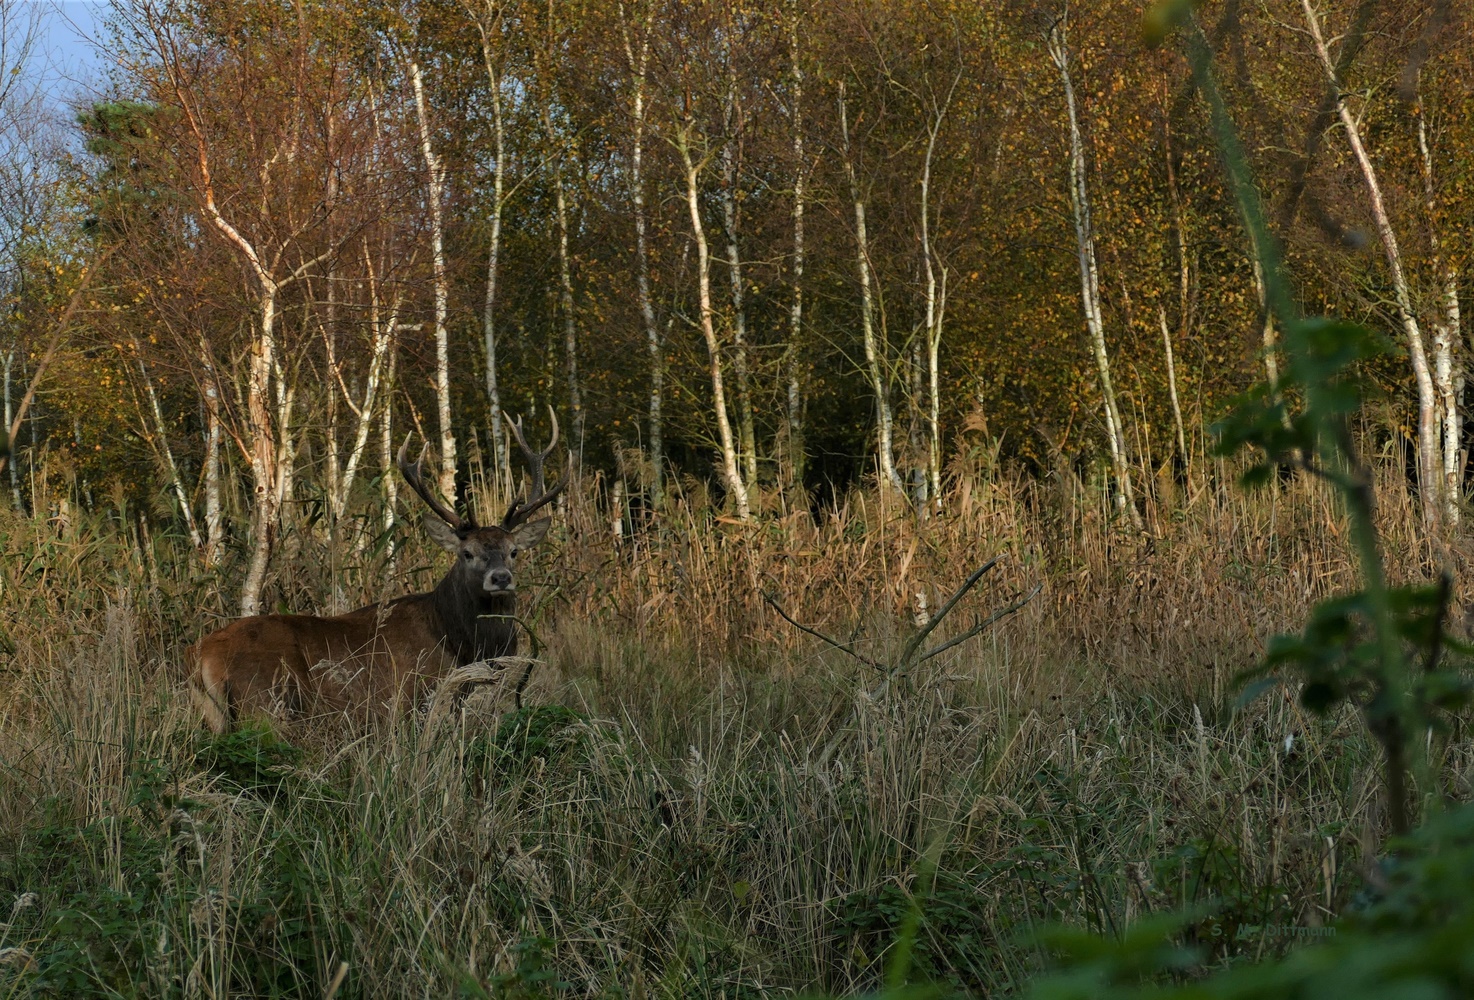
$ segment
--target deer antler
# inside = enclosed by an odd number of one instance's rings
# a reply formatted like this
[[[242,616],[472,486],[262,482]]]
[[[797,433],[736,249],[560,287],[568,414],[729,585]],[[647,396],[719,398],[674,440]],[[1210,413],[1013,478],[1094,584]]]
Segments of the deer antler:
[[[549,405],[552,433],[549,445],[537,452],[528,445],[523,433],[521,417],[507,423],[519,446],[532,477],[532,494],[534,499],[524,505],[521,498],[514,500],[503,519],[503,527],[509,529],[521,524],[535,511],[552,501],[563,489],[567,480],[566,475],[550,490],[545,489],[544,463],[559,441],[559,427],[556,414]]]
[[[407,483],[441,520],[457,531],[474,529],[476,526],[474,518],[463,518],[436,496],[429,486],[425,483],[423,465],[428,445],[423,447],[413,467],[407,461],[407,450],[411,435],[407,435],[397,452],[396,464]]]

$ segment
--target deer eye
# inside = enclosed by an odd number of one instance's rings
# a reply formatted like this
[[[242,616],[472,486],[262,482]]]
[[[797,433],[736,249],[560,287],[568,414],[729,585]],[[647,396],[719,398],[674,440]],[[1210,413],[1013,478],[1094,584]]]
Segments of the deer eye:
[[[472,558],[472,554],[470,550],[463,550],[462,554],[464,558],[468,560]]]
[[[520,551],[517,546],[512,546],[510,550],[510,554],[512,557],[516,557]]]

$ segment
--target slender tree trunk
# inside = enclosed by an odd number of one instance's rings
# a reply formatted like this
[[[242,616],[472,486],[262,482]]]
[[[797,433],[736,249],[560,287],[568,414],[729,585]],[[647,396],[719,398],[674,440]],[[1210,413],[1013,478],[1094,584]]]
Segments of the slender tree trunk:
[[[1134,528],[1142,529],[1141,517],[1135,506],[1123,426],[1113,386],[1101,312],[1098,271],[1086,179],[1086,162],[1069,65],[1069,55],[1062,27],[1050,33],[1049,53],[1061,75],[1065,93],[1070,133],[1070,192],[1076,232],[1082,291],[1082,301],[1101,388],[1110,456],[1118,485],[1116,508],[1128,515]]]
[[[487,21],[474,17],[479,32],[492,112],[495,153],[491,215],[490,245],[488,251],[485,294],[482,313],[483,344],[485,356],[485,386],[488,402],[494,461],[498,476],[509,476],[508,459],[502,426],[503,414],[498,383],[496,317],[502,224],[505,201],[506,150],[500,74],[494,52],[495,35],[502,15],[501,8],[487,3]]]
[[[746,520],[750,515],[750,503],[747,487],[739,468],[733,431],[729,417],[724,382],[721,347],[715,330],[710,285],[710,256],[700,209],[699,177],[701,166],[693,160],[690,140],[692,126],[688,119],[676,130],[676,144],[683,164],[687,203],[698,253],[698,285],[701,325],[709,356],[714,410],[717,423],[724,477],[740,518]]]
[[[1165,105],[1162,124],[1167,178],[1173,213],[1173,223],[1178,263],[1179,335],[1185,340],[1190,334],[1193,309],[1190,260],[1185,215],[1174,162],[1170,130]],[[1191,452],[1187,449],[1177,390],[1174,355],[1164,307],[1161,314],[1169,378],[1169,392],[1173,408],[1180,457],[1183,464],[1183,474],[1190,483],[1192,474]],[[1260,295],[1261,309],[1265,306],[1264,298]],[[1259,257],[1255,254],[1256,268]]]
[[[392,417],[397,355],[391,344],[383,387],[383,403],[380,414],[380,465],[385,493],[384,527],[386,531],[393,529],[397,512],[397,480],[395,472]]]
[[[3,429],[8,432],[13,423],[12,378],[16,350],[12,349],[6,352],[3,371],[4,385],[4,418]],[[16,461],[13,456],[8,463],[13,505],[15,510],[23,510],[23,504]],[[14,451],[16,444],[13,438],[8,440],[9,447]]]
[[[1432,267],[1440,286],[1439,305],[1434,322],[1434,381],[1439,397],[1439,417],[1442,423],[1442,468],[1444,483],[1444,516],[1448,525],[1455,525],[1460,520],[1462,464],[1461,456],[1463,371],[1455,356],[1462,344],[1462,329],[1457,270],[1444,253],[1438,230],[1438,209],[1431,151],[1428,139],[1426,122],[1419,104],[1415,104],[1414,111],[1419,147]]]
[[[647,214],[643,158],[646,121],[646,91],[653,16],[648,11],[641,28],[638,55],[630,35],[623,2],[619,5],[627,62],[634,84],[632,99],[633,138],[629,184],[633,206],[636,237],[636,270],[637,288],[650,368],[648,427],[651,502],[657,510],[662,506],[664,474],[663,408],[665,368],[662,338],[658,326],[651,293]]]
[[[421,66],[412,59],[410,65],[422,154],[427,170],[431,229],[436,355],[435,384],[441,458],[439,489],[443,497],[454,507],[456,500],[455,482],[457,458],[451,411],[449,346],[447,323],[449,283],[444,250],[444,231],[443,208],[445,180],[445,170],[433,147],[429,115],[424,93]]]
[[[1444,491],[1444,473],[1438,429],[1439,417],[1438,397],[1418,321],[1414,313],[1397,240],[1386,210],[1378,177],[1362,139],[1360,127],[1344,99],[1337,73],[1321,31],[1319,19],[1308,0],[1302,0],[1302,8],[1323,69],[1336,101],[1337,111],[1366,186],[1374,218],[1391,274],[1396,304],[1406,339],[1418,395],[1418,437],[1419,475],[1425,522],[1430,528],[1436,524],[1440,513],[1440,496]]]
[[[1164,349],[1170,402],[1173,416],[1174,428],[1179,455],[1183,463],[1184,473],[1190,471],[1190,456],[1186,444],[1184,424],[1179,399],[1175,368],[1175,361],[1171,335],[1165,308],[1159,307],[1159,319],[1164,342]]]
[[[807,169],[804,139],[802,110],[804,77],[799,46],[799,9],[796,1],[792,6],[789,24],[789,51],[792,77],[790,118],[794,167],[792,226],[793,251],[790,282],[789,339],[784,355],[787,413],[787,442],[790,484],[794,489],[801,489],[805,479],[806,455],[804,437],[802,388],[800,378],[799,354],[803,328],[803,283],[806,247],[804,221]]]
[[[336,502],[335,516],[342,518],[367,444],[379,395],[385,361],[389,357],[398,328],[400,311],[403,303],[403,293],[397,294],[389,309],[387,317],[383,315],[376,270],[373,266],[365,245],[364,254],[370,294],[370,323],[374,336],[368,371],[365,380],[362,403],[356,406],[348,399],[356,418],[356,426],[348,458],[342,474],[341,490]],[[345,385],[344,390],[345,398],[349,398]]]
[[[184,520],[193,547],[198,550],[204,545],[193,514],[189,493],[185,490],[168,438],[168,426],[153,383],[141,354],[137,357],[139,368],[159,442],[160,456],[164,463],[171,489],[174,494]],[[138,348],[135,341],[135,353]]]
[[[259,313],[259,332],[249,361],[247,391],[247,418],[251,430],[250,461],[252,476],[252,549],[242,587],[240,605],[242,617],[255,616],[259,610],[261,595],[277,528],[276,453],[269,403],[269,382],[275,364],[277,285],[263,281]]]
[[[205,564],[212,567],[218,564],[222,542],[221,481],[221,406],[218,383],[215,378],[212,364],[207,359],[203,392],[206,415],[204,473],[204,508],[206,535]]]
[[[732,308],[732,356],[736,387],[736,399],[739,424],[739,445],[744,474],[749,490],[757,485],[758,468],[750,382],[744,283],[740,253],[740,207],[738,203],[739,161],[742,128],[741,111],[737,93],[737,75],[730,45],[727,55],[727,89],[724,110],[724,142],[721,153],[721,200],[727,239],[728,270]]]
[[[578,340],[574,309],[574,302],[569,245],[569,231],[563,169],[560,161],[554,169],[555,204],[559,235],[560,306],[563,314],[565,366],[572,415],[573,437],[577,445],[577,451],[581,453],[584,437],[584,411],[578,360]]]
[[[902,496],[907,494],[896,468],[894,458],[894,416],[890,405],[888,380],[882,366],[882,349],[875,332],[869,245],[867,232],[865,203],[854,162],[849,135],[845,88],[842,81],[839,87],[839,107],[845,173],[848,180],[856,227],[856,265],[861,294],[861,316],[862,336],[867,365],[867,373],[876,402],[877,424],[877,447],[880,479],[883,489],[889,487]]]
[[[921,234],[924,273],[926,285],[925,320],[927,391],[927,484],[931,502],[940,505],[941,442],[939,402],[939,357],[944,325],[946,272],[943,267],[939,286],[938,271],[932,239],[931,210],[932,168],[937,141],[957,85],[961,78],[959,72],[940,105],[934,105],[928,122],[927,137],[920,188]]]

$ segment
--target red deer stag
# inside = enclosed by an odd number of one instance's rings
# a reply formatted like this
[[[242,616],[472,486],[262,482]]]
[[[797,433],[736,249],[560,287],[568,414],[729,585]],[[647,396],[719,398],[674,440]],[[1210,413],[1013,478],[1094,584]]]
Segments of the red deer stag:
[[[273,614],[244,618],[206,636],[185,651],[192,666],[190,688],[209,728],[223,734],[240,715],[282,712],[294,715],[345,712],[365,716],[415,704],[438,679],[462,665],[514,654],[517,647],[515,560],[518,553],[543,539],[552,518],[529,521],[529,516],[552,501],[563,489],[566,477],[549,491],[544,485],[543,464],[559,440],[557,421],[553,415],[551,443],[538,453],[527,446],[519,421],[510,424],[531,472],[533,500],[514,500],[500,525],[478,526],[471,517],[460,517],[424,482],[424,449],[412,467],[407,460],[408,436],[398,452],[397,465],[405,480],[437,517],[423,522],[431,537],[457,559],[432,592],[411,595],[332,617]]]

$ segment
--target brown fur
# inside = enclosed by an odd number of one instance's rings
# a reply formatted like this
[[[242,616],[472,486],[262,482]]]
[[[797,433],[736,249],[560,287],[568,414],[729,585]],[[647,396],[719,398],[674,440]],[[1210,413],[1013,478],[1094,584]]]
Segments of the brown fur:
[[[312,716],[339,712],[361,719],[417,704],[435,681],[460,665],[514,654],[517,648],[516,605],[511,571],[517,551],[541,540],[549,522],[546,518],[512,528],[467,526],[450,529],[433,520],[425,523],[439,543],[457,556],[455,564],[433,591],[366,607],[338,616],[265,615],[242,619],[204,637],[187,650],[192,695],[211,730],[223,734],[241,714]],[[485,589],[493,579],[499,589]]]

